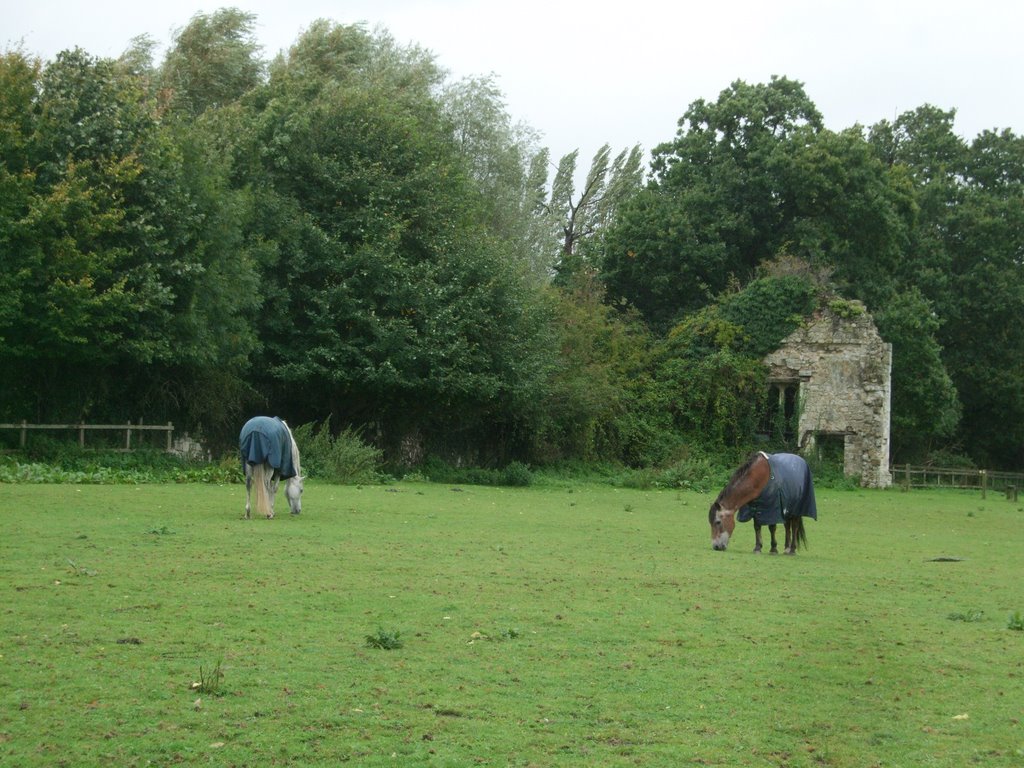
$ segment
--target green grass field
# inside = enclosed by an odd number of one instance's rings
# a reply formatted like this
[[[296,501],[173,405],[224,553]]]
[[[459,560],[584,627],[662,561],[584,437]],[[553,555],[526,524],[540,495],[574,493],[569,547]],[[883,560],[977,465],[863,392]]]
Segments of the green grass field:
[[[752,555],[753,528],[741,525],[728,553],[711,551],[706,519],[710,495],[618,490],[607,487],[503,489],[417,484],[345,487],[308,484],[301,518],[291,518],[280,494],[278,519],[242,521],[242,486],[0,486],[0,763],[4,766],[476,766],[1018,766],[1024,764],[1024,632],[1011,628],[1010,616],[1024,610],[1024,510],[1002,498],[959,492],[818,491],[819,521],[808,523],[810,548],[795,557]],[[370,645],[396,636],[402,646],[388,651]]]

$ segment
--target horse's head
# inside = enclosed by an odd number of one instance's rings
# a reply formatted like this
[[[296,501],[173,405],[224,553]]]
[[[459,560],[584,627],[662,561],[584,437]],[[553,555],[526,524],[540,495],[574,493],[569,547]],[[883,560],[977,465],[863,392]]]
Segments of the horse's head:
[[[709,512],[709,521],[711,529],[712,548],[717,551],[725,551],[735,527],[735,510],[724,509],[717,500],[711,506]]]
[[[301,497],[303,490],[303,479],[301,475],[297,475],[288,480],[285,487],[285,494],[292,514],[300,514],[301,510]]]

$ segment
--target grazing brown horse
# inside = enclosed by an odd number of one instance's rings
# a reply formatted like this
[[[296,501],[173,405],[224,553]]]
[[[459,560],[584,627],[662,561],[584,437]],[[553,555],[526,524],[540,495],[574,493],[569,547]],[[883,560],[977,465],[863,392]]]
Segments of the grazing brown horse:
[[[762,552],[761,526],[768,525],[771,535],[771,553],[778,553],[775,532],[776,524],[783,523],[785,527],[785,554],[795,554],[799,545],[807,545],[803,517],[817,518],[817,513],[811,474],[806,462],[797,455],[784,453],[769,455],[760,451],[750,455],[744,464],[736,470],[709,510],[709,518],[713,550],[722,551],[726,550],[736,522],[755,521],[755,552]]]

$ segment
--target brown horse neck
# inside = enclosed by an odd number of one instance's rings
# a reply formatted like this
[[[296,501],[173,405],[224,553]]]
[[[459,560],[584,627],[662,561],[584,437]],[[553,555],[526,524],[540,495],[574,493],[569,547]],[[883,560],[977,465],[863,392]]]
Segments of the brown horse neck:
[[[724,509],[737,510],[760,496],[770,477],[770,468],[767,455],[763,452],[758,452],[750,457],[746,463],[735,472],[717,499],[717,503]]]

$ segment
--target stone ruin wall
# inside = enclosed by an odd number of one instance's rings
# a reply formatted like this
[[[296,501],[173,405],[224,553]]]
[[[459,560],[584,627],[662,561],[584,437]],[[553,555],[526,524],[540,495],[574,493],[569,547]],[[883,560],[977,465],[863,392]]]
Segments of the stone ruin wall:
[[[892,346],[882,340],[870,316],[859,302],[848,302],[854,311],[852,317],[841,317],[828,309],[785,339],[779,349],[765,358],[771,382],[782,384],[797,384],[799,388],[799,411],[798,438],[801,452],[810,453],[817,438],[827,436],[842,437],[844,444],[844,469],[846,476],[860,476],[862,485],[868,487],[889,487],[892,482],[889,463]]]

